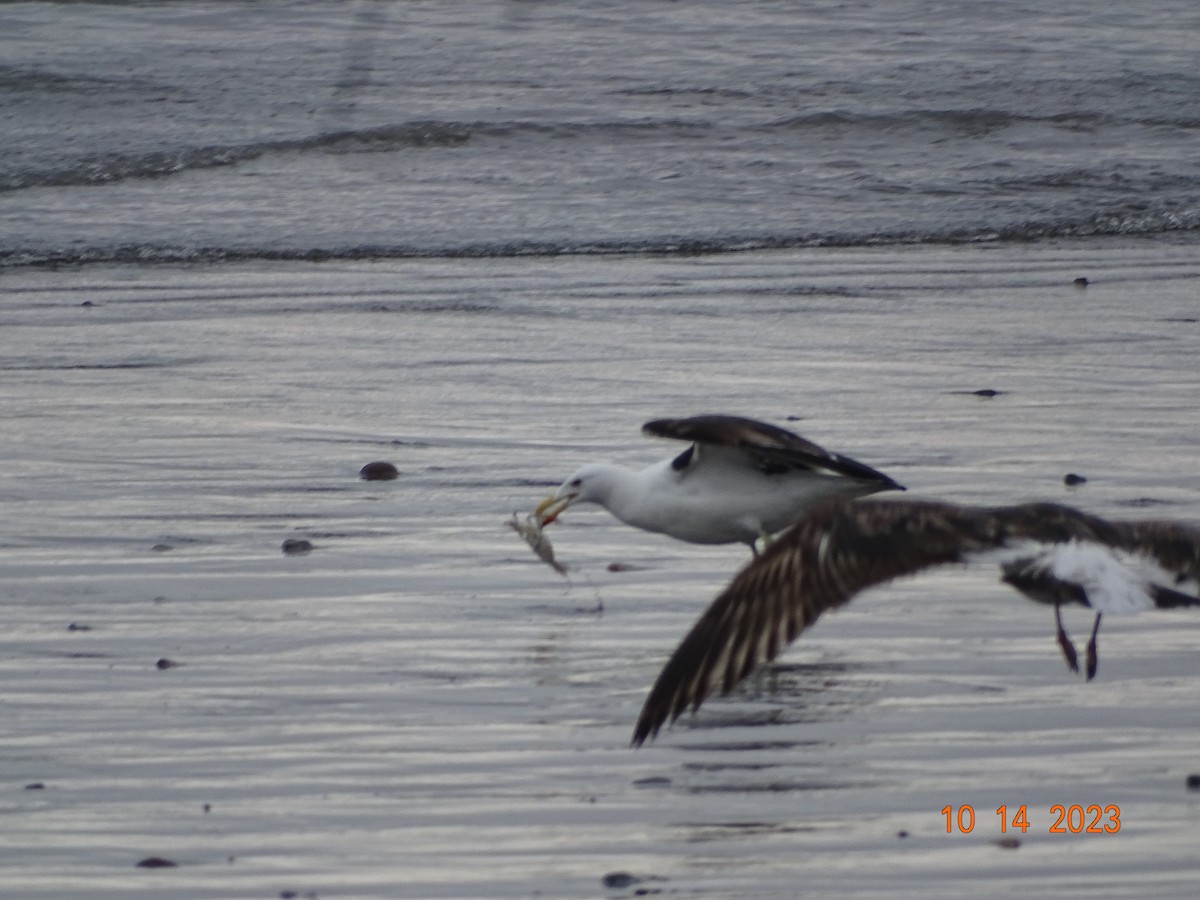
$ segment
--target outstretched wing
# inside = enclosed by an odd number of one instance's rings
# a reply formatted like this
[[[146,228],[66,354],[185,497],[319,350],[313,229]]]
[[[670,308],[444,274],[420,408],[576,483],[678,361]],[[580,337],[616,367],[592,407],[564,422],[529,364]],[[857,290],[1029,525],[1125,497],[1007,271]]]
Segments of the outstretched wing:
[[[904,489],[889,477],[862,463],[829,451],[786,429],[740,416],[711,414],[686,418],[653,420],[643,424],[643,433],[655,436],[729,448],[745,452],[761,470],[773,474],[791,470],[833,473],[858,480],[878,483],[878,490]],[[681,459],[685,465],[692,457],[686,453]]]
[[[1181,523],[1154,521],[1132,521],[1113,524],[1118,533],[1118,546],[1130,552],[1139,554],[1152,560],[1171,576],[1175,586],[1194,592],[1200,591],[1200,528]]]
[[[977,554],[1004,548],[1019,551],[1029,543],[1052,545],[1085,542],[1151,558],[1164,570],[1194,580],[1200,572],[1200,530],[1164,523],[1111,523],[1071,508],[1052,504],[1032,504],[990,509],[917,501],[827,503],[799,522],[758,558],[747,565],[709,607],[676,649],[654,684],[637,722],[632,744],[638,746],[689,708],[696,710],[712,692],[728,693],[760,664],[773,658],[826,610],[842,605],[865,588],[938,565],[964,561]],[[1032,598],[1044,602],[1090,602],[1084,588],[1059,577],[1051,592],[1042,578],[1027,586],[1011,578],[1005,579]],[[1157,606],[1190,605],[1197,601],[1172,589],[1146,583],[1144,588]]]
[[[964,516],[962,510],[947,504],[857,501],[828,503],[804,518],[740,572],[699,619],[663,668],[643,707],[632,741],[636,747],[690,707],[696,710],[712,692],[728,693],[760,663],[771,660],[828,609],[839,607],[865,588],[935,565],[961,561],[965,552],[993,546],[998,538],[986,519]]]

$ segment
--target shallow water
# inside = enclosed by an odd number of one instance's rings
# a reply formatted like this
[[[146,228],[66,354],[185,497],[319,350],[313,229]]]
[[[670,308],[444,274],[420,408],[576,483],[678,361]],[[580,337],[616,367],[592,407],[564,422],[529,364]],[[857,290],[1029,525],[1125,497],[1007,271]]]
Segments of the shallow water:
[[[1156,0],[1118,7],[1071,0],[1041,6],[1017,0],[778,3],[773,0],[579,3],[229,2],[174,0],[169,2],[3,3],[0,13],[0,267],[52,262],[485,255],[785,247],[1184,232],[1200,229],[1200,77],[1195,62],[1200,11],[1192,0]]]
[[[1087,685],[1064,670],[1049,617],[984,574],[952,571],[875,590],[805,634],[775,672],[632,751],[627,742],[646,690],[675,643],[745,556],[745,549],[692,547],[625,529],[601,512],[574,508],[551,533],[569,579],[540,564],[503,522],[588,458],[649,461],[671,450],[637,433],[650,417],[724,410],[775,420],[889,473],[917,495],[995,504],[1033,498],[1068,501],[1100,514],[1199,520],[1195,246],[1111,241],[1033,246],[785,251],[705,257],[586,257],[30,270],[5,274],[0,312],[1,498],[0,574],[7,624],[0,645],[1,882],[8,896],[49,897],[628,897],[639,891],[686,897],[879,896],[1039,894],[1193,896],[1200,864],[1193,833],[1200,800],[1184,783],[1200,766],[1200,622],[1184,611],[1105,622],[1098,680]],[[1049,834],[1053,804],[1120,805],[1119,834]],[[996,807],[1028,805],[1029,832],[1001,834]],[[974,832],[947,834],[943,806],[975,806]],[[375,458],[397,464],[395,482],[360,482],[357,469]],[[282,555],[287,538],[310,539],[310,555]],[[179,863],[171,869],[136,869],[150,855]],[[1077,611],[1067,625],[1079,637],[1091,619]],[[1067,471],[1090,478],[1077,489],[1062,486]]]

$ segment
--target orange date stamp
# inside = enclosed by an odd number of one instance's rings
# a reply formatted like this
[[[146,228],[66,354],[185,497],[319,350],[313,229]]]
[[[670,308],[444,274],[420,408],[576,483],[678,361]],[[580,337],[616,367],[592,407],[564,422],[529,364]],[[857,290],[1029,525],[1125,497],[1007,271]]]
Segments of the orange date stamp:
[[[1066,805],[1055,804],[1049,807],[1049,834],[1115,834],[1121,830],[1121,808],[1115,804]],[[949,805],[940,810],[945,818],[947,833],[971,833],[976,827],[976,810],[971,804],[957,806]],[[1011,830],[1026,833],[1031,826],[1027,803],[1016,807],[1000,806],[994,812],[998,818],[1000,832],[1006,834]]]

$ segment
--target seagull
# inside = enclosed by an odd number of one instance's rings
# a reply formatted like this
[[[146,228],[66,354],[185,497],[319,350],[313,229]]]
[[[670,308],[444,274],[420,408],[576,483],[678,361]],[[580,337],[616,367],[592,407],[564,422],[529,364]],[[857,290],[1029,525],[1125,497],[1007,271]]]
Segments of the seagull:
[[[792,524],[815,504],[832,497],[848,499],[883,491],[904,489],[891,478],[855,460],[831,452],[786,429],[740,416],[711,414],[677,419],[657,419],[644,424],[642,430],[648,435],[690,442],[684,452],[640,470],[610,463],[591,463],[579,469],[537,507],[536,515],[547,525],[573,504],[588,502],[599,504],[628,525],[693,543],[706,544],[746,543],[757,556],[757,540],[769,543],[771,536]]]
[[[1060,504],[1037,503],[991,508],[915,500],[833,501],[816,508],[742,569],[708,607],[671,656],[653,686],[638,719],[632,741],[636,748],[690,708],[694,712],[711,693],[728,693],[762,663],[771,660],[827,610],[843,605],[863,589],[940,565],[978,561],[1000,565],[1001,580],[1035,601],[1055,607],[1056,638],[1070,669],[1078,672],[1077,652],[1062,626],[1060,610],[1065,603],[1093,608],[1096,615],[1087,649],[1086,678],[1094,678],[1097,665],[1097,634],[1102,616],[1200,605],[1200,527],[1157,521],[1112,522]]]

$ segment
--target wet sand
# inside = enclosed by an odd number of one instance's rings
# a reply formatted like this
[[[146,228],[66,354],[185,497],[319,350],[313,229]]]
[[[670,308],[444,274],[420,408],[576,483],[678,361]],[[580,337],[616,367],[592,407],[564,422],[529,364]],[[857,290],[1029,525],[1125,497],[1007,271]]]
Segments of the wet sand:
[[[7,624],[0,642],[1,892],[22,898],[447,897],[817,896],[1193,896],[1200,859],[1194,836],[1200,795],[1186,786],[1200,764],[1200,618],[1186,610],[1105,622],[1095,683],[1067,673],[1054,641],[1051,613],[1006,590],[991,573],[950,571],[881,588],[819,622],[769,675],[632,751],[627,744],[646,689],[694,618],[746,557],[745,548],[698,548],[631,531],[599,511],[574,508],[550,532],[567,579],[542,564],[504,523],[588,458],[651,462],[672,449],[639,436],[641,421],[713,410],[768,418],[889,473],[917,496],[986,503],[1055,499],[1104,515],[1200,521],[1197,268],[1194,244],[1110,240],[1060,244],[796,251],[703,257],[617,257],[31,270],[2,275],[1,582]],[[1054,804],[1120,808],[1119,831],[1051,834]],[[948,833],[942,808],[974,806],[974,830]],[[1027,808],[1028,831],[1000,830],[999,806]],[[396,480],[362,481],[358,471],[374,460],[396,465]],[[1082,640],[1091,616],[1076,610],[1066,624]],[[287,540],[311,542],[308,553],[284,553]]]

